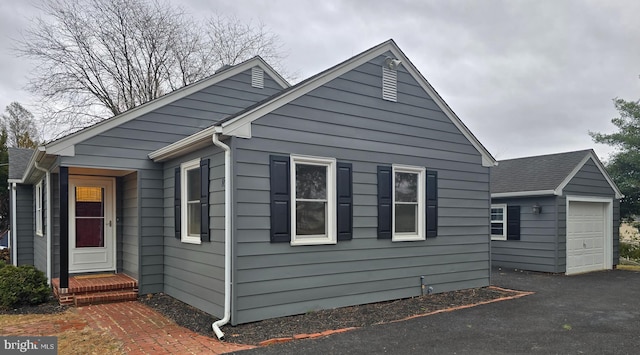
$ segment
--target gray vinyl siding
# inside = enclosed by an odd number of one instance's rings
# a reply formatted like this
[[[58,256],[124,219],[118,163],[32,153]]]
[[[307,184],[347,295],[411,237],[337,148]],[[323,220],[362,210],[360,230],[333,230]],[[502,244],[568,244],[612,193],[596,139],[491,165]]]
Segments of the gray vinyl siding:
[[[122,230],[120,241],[122,242],[120,252],[122,253],[121,264],[122,272],[137,279],[139,276],[139,247],[138,236],[139,232],[138,213],[139,198],[137,189],[138,183],[137,173],[131,173],[122,178],[121,192],[122,200],[122,217],[120,225]]]
[[[16,187],[16,226],[17,246],[17,259],[18,265],[34,265],[34,238],[35,232],[34,223],[33,186],[17,184]]]
[[[61,157],[61,166],[70,166],[104,168],[136,171],[138,186],[136,191],[138,195],[137,215],[139,219],[138,232],[139,260],[138,273],[140,294],[163,292],[164,257],[163,252],[163,188],[164,180],[162,164],[153,163],[148,157],[149,153],[188,136],[210,126],[217,121],[273,94],[280,90],[278,84],[265,74],[265,89],[251,88],[251,69],[241,73],[116,127],[75,145],[75,157]],[[132,233],[132,229],[128,229],[128,233]],[[133,268],[133,264],[126,267]]]
[[[559,272],[566,272],[566,196],[588,196],[605,197],[613,199],[613,264],[617,265],[619,261],[619,238],[620,216],[619,201],[615,197],[615,193],[593,161],[589,160],[567,185],[563,190],[563,196],[558,198],[558,216],[559,254],[559,260],[558,264]]]
[[[43,200],[42,212],[43,216],[42,235],[38,235],[35,231],[35,201],[38,197],[36,194],[36,185],[31,186],[33,187],[34,205],[33,216],[34,236],[33,246],[34,252],[34,266],[38,269],[46,273],[47,267],[47,244],[46,242],[47,238],[46,234],[47,230],[46,224],[49,222],[46,219],[47,194],[46,192],[49,187],[47,186],[46,181],[43,176],[42,188]]]
[[[164,264],[164,292],[169,295],[206,312],[221,318],[224,310],[224,257],[225,253],[224,236],[224,153],[218,148],[212,147],[198,151],[165,164],[164,177]],[[210,159],[210,180],[209,189],[210,193],[209,208],[211,236],[211,242],[203,242],[199,245],[184,243],[175,237],[174,220],[174,171],[181,163],[196,159],[206,159]]]
[[[402,67],[398,73],[398,102],[382,101],[381,64],[386,56],[381,56],[252,122],[252,139],[233,139],[234,175],[234,286],[232,294],[232,323],[236,324],[330,308],[409,297],[420,295],[420,276],[425,276],[425,283],[439,292],[489,285],[489,171],[481,165],[481,156],[409,74]],[[339,242],[335,245],[291,246],[287,243],[270,243],[269,154],[287,155],[292,154],[328,157],[353,164],[354,240]],[[395,242],[377,239],[377,166],[393,164],[421,166],[438,171],[439,201],[438,237],[416,242]]]
[[[544,272],[558,272],[558,242],[556,223],[556,196],[540,197],[493,199],[491,204],[505,204],[509,206],[520,206],[520,240],[491,240],[491,258],[493,266],[521,269]],[[538,215],[533,215],[532,208],[536,203],[541,207],[542,212]]]

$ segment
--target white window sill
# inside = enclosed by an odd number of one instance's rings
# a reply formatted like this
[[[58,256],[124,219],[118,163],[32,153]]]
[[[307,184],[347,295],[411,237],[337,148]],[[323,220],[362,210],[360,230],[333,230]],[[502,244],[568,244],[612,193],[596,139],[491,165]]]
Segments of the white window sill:
[[[182,236],[181,241],[182,243],[191,244],[198,244],[196,245],[202,244],[200,237]]]

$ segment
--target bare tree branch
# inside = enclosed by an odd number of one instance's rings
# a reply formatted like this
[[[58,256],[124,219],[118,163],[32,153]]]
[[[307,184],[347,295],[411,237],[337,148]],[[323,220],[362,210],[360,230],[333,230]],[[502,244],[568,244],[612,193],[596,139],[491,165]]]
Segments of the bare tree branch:
[[[243,23],[234,17],[216,16],[202,23],[193,20],[180,8],[161,0],[46,0],[42,6],[44,16],[36,19],[25,32],[17,47],[18,54],[35,61],[36,67],[31,76],[28,88],[40,97],[40,106],[48,132],[64,134],[125,111],[210,75],[218,68],[226,64],[232,65],[257,55],[278,67],[283,57],[278,37],[269,31],[264,24]]]

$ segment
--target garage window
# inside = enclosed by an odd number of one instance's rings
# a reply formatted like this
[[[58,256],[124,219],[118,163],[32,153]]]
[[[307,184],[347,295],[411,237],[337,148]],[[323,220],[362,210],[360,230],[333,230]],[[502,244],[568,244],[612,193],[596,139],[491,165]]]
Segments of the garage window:
[[[503,204],[499,205],[491,205],[491,240],[507,240],[507,206]]]

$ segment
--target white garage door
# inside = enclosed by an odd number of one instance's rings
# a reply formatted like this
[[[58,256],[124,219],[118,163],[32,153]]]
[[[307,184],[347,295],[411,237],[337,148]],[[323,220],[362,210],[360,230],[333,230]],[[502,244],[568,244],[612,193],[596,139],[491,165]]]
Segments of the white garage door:
[[[567,263],[566,274],[574,274],[606,269],[611,268],[605,254],[607,250],[607,238],[608,234],[606,228],[609,225],[605,219],[608,214],[606,211],[607,203],[569,201],[568,207],[567,230]]]

